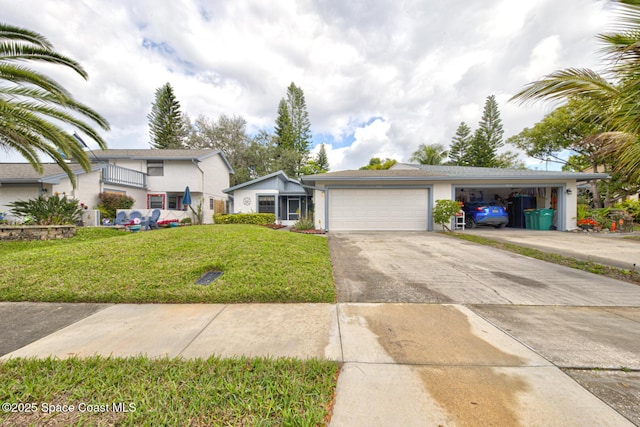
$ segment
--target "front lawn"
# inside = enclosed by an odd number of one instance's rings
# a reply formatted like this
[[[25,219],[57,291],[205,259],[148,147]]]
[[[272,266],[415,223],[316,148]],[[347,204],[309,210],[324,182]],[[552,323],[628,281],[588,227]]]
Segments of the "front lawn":
[[[204,360],[93,357],[86,359],[12,359],[0,364],[0,400],[3,404],[0,419],[0,425],[116,425],[139,426],[183,425],[196,426],[283,425],[312,426],[325,424],[328,419],[336,384],[339,366],[335,361],[253,358],[219,359],[214,357]]]
[[[148,303],[319,302],[335,302],[335,293],[327,240],[321,237],[272,230],[264,227],[247,225],[215,225],[183,227],[134,233],[108,229],[79,229],[76,237],[63,241],[25,242],[0,242],[0,300],[9,301]],[[206,271],[220,271],[224,274],[209,286],[196,285],[195,281]]]

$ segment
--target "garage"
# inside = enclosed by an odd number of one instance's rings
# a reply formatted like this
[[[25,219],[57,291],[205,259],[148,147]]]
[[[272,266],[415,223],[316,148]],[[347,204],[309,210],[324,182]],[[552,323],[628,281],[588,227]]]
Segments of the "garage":
[[[437,229],[433,223],[432,210],[438,200],[455,200],[465,203],[465,208],[476,210],[468,213],[478,225],[506,226],[513,228],[527,228],[527,218],[530,228],[537,230],[570,230],[576,228],[577,193],[578,183],[593,180],[606,179],[609,175],[558,171],[547,171],[438,165],[420,165],[396,163],[390,170],[347,170],[301,177],[302,186],[313,193],[315,228],[327,231],[364,231],[368,230],[393,231],[430,231]],[[487,221],[487,216],[494,213],[500,217],[493,221]],[[507,216],[502,209],[493,208],[499,205],[507,209]]]
[[[475,186],[467,185],[454,186],[455,199],[466,204],[481,204],[489,206],[502,206],[508,214],[508,222],[507,227],[514,228],[527,228],[525,214],[526,210],[545,209],[553,211],[550,226],[545,227],[546,230],[563,228],[562,221],[565,215],[562,199],[557,196],[562,191],[561,187],[528,183],[517,187],[500,185]],[[467,227],[472,227],[467,220]]]
[[[372,231],[376,230],[413,231],[424,231],[428,229],[430,213],[429,208],[429,189],[425,188],[332,188],[328,195],[328,219],[329,229],[335,231]]]

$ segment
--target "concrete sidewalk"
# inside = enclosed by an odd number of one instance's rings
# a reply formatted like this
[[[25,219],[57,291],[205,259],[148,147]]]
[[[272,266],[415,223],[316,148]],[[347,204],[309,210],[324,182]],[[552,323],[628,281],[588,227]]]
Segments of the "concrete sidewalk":
[[[632,425],[626,418],[582,387],[546,358],[462,305],[410,304],[344,304],[138,305],[124,304],[110,306],[2,357],[59,357],[99,355],[127,356],[138,355],[196,358],[217,355],[227,357],[236,355],[311,358],[322,358],[342,362],[332,421],[332,426],[517,425],[558,425],[569,426],[602,425],[618,426]],[[627,367],[640,370],[640,362]]]

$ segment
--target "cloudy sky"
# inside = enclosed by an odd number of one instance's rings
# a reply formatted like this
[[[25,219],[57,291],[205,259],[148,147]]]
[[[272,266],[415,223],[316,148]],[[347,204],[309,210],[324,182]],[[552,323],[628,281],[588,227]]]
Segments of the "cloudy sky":
[[[87,82],[69,70],[47,67],[46,72],[64,85],[76,98],[100,112],[111,123],[111,131],[103,134],[110,148],[149,148],[147,117],[157,88],[170,81],[185,113],[194,119],[201,114],[216,119],[220,114],[244,116],[250,133],[273,129],[278,104],[292,81],[304,90],[315,144],[325,143],[332,170],[354,169],[366,164],[372,156],[407,161],[419,144],[448,144],[462,120],[475,130],[487,95],[497,96],[506,138],[534,124],[554,108],[550,103],[524,107],[506,101],[527,83],[560,68],[575,67],[601,68],[596,34],[606,31],[611,20],[611,2],[604,0],[447,0],[246,0],[211,1],[203,0],[0,0],[3,21],[39,32],[49,38],[56,50],[78,60],[90,74]],[[0,161],[12,160],[12,156],[0,151]],[[531,160],[530,167],[545,168],[539,163]]]

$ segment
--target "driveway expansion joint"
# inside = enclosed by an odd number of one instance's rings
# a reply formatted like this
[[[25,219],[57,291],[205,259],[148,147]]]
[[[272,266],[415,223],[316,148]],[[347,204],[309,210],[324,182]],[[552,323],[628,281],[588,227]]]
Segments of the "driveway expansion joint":
[[[213,322],[215,319],[219,317],[221,313],[225,311],[229,304],[225,304],[222,309],[218,311],[206,325],[192,338],[189,342],[178,354],[178,356],[182,355],[200,336]]]

